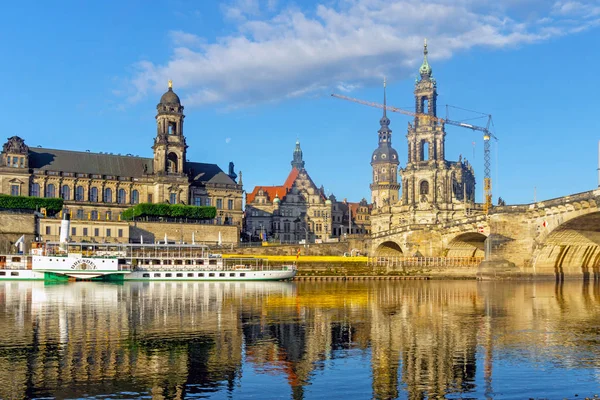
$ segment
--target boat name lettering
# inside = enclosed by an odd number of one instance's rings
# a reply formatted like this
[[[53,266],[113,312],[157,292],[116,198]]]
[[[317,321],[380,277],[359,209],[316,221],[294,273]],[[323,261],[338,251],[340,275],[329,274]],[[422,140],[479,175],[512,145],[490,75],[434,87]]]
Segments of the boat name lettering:
[[[80,270],[92,270],[96,269],[96,265],[92,262],[94,261],[81,259],[76,261],[72,264],[71,269]]]

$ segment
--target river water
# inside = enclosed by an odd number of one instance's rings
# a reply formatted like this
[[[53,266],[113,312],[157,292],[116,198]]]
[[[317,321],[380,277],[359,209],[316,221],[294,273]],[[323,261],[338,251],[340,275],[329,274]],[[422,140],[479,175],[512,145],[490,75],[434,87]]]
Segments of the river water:
[[[464,281],[366,281],[357,282],[168,282],[107,284],[87,282],[48,284],[41,282],[0,282],[0,398],[253,398],[316,399],[325,398],[368,399],[474,398],[521,399],[533,398],[580,399],[600,394],[600,283],[578,282],[507,283]]]

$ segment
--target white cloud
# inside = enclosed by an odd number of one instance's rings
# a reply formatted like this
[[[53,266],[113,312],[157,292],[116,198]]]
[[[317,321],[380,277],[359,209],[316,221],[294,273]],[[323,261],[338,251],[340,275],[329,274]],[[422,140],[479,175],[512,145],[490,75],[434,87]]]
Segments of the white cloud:
[[[225,143],[228,144],[231,142],[231,138],[229,137],[225,139]]]
[[[169,34],[171,40],[174,45],[179,46],[199,47],[205,43],[205,40],[197,35],[181,31],[171,31]]]
[[[281,8],[277,1],[235,0],[222,10],[226,17],[237,21],[235,34],[209,41],[189,32],[175,31],[170,34],[174,50],[167,64],[158,64],[147,60],[136,64],[129,101],[136,101],[150,94],[155,95],[163,91],[167,80],[172,78],[187,107],[208,104],[227,104],[229,108],[313,94],[320,94],[335,88],[348,92],[361,85],[379,82],[384,75],[390,80],[401,79],[413,75],[422,58],[422,41],[425,36],[429,41],[430,56],[435,72],[435,61],[448,58],[477,46],[500,48],[529,44],[580,31],[600,24],[600,0],[587,1],[507,0],[343,0],[320,4],[309,10],[301,10],[296,7]]]
[[[600,16],[600,1],[594,0],[589,0],[585,2],[577,1],[561,0],[555,2],[553,8],[553,12],[558,15],[573,17],[579,17],[587,19],[596,17]]]

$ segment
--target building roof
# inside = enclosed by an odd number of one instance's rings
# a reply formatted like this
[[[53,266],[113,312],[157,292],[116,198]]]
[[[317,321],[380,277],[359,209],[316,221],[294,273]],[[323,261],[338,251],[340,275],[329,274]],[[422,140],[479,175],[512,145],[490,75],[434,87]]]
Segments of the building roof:
[[[214,164],[201,163],[197,162],[186,162],[186,167],[192,178],[192,181],[202,183],[210,182],[213,183],[218,183],[237,184],[223,172],[218,165]],[[218,178],[216,177],[222,173],[227,179],[227,180],[220,176]],[[214,182],[213,179],[217,179]]]
[[[277,195],[281,199],[283,199],[292,186],[298,176],[299,170],[294,167],[291,171],[286,180],[282,186],[255,186],[252,192],[246,194],[246,204],[252,203],[260,190],[264,191],[269,201],[273,201]]]
[[[42,148],[29,148],[29,166],[34,169],[65,172],[130,177],[142,177],[146,174],[153,174],[153,159],[149,158],[126,155],[118,155]],[[219,165],[194,162],[186,162],[187,173],[191,173],[193,182],[206,183],[237,184],[217,166]]]
[[[142,177],[145,172],[145,168],[148,174],[152,173],[153,165],[153,159],[138,157],[86,152],[40,148],[29,148],[29,167],[35,169],[79,173],[122,176],[131,177]]]
[[[222,171],[220,171],[210,179],[207,183],[212,184],[223,184],[236,185],[236,184],[231,178],[231,177],[226,174]]]
[[[165,92],[162,96],[160,100],[160,104],[171,105],[181,105],[181,103],[180,99],[176,93],[172,90],[172,87],[169,87],[167,92]]]

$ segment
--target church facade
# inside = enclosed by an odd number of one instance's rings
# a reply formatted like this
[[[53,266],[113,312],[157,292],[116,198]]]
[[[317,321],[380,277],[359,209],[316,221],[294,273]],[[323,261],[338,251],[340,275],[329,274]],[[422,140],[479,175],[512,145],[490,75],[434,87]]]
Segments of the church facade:
[[[212,224],[235,225],[241,228],[243,213],[241,172],[239,183],[231,162],[227,174],[214,164],[187,161],[187,145],[184,133],[184,107],[170,84],[157,106],[156,122],[157,130],[153,142],[153,157],[149,158],[127,155],[85,152],[37,147],[29,147],[20,136],[12,136],[3,146],[0,155],[0,194],[56,198],[63,198],[73,220],[120,221],[120,212],[138,203],[162,203],[216,206],[217,216],[214,221],[204,221]]]
[[[445,126],[437,117],[437,84],[427,59],[428,51],[425,42],[423,63],[419,70],[420,78],[416,80],[414,92],[416,114],[413,122],[408,124],[407,141],[408,149],[405,167],[400,167],[397,152],[392,148],[390,124],[384,107],[383,117],[380,121],[379,145],[372,155],[373,180],[371,190],[373,202],[372,222],[372,233],[384,232],[397,227],[418,224],[424,225],[440,223],[468,213],[475,205],[475,179],[473,167],[465,160],[449,161],[445,158]]]
[[[326,196],[324,186],[317,187],[306,170],[300,143],[296,142],[291,164],[292,168],[283,185],[277,186],[257,186],[246,195],[246,212],[244,232],[246,237],[250,240],[273,241],[287,243],[295,243],[304,241],[308,243],[334,241],[348,234],[361,234],[366,235],[370,233],[370,215],[371,207],[364,198],[359,204],[345,201],[338,202],[334,195]]]

